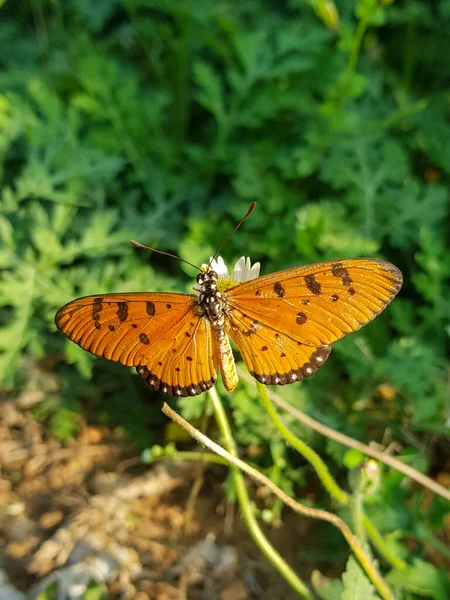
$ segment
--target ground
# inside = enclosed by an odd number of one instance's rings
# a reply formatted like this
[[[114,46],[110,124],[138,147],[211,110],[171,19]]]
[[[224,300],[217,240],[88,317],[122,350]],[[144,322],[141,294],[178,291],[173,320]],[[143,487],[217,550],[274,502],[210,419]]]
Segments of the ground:
[[[124,598],[168,600],[194,599],[241,600],[254,598],[287,600],[298,597],[261,554],[250,537],[236,507],[226,501],[223,488],[224,466],[205,467],[195,463],[162,461],[151,465],[142,465],[137,449],[127,441],[122,432],[83,424],[76,438],[64,444],[51,437],[45,427],[33,419],[30,409],[35,400],[27,395],[15,400],[7,400],[0,404],[0,458],[2,469],[0,484],[0,580],[11,595],[1,597],[18,600],[31,591],[36,595],[51,584],[73,590],[76,585],[86,586],[91,579],[104,582],[110,598]],[[266,533],[299,575],[309,579],[311,566],[302,563],[301,539],[311,535],[307,521],[289,513],[287,520],[277,528],[268,526]]]

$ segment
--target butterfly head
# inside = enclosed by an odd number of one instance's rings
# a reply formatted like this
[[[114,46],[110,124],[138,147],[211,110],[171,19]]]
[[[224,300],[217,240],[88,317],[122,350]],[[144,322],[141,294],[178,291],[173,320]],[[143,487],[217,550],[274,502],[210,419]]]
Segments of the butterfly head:
[[[198,274],[196,279],[197,283],[193,288],[201,293],[208,293],[217,290],[219,277],[219,274],[215,271],[208,265],[203,264],[200,269],[200,273]]]

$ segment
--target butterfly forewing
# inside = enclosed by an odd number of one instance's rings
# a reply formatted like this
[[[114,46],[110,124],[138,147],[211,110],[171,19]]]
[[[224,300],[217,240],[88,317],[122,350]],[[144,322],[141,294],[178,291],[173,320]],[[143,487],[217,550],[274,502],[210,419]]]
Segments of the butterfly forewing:
[[[230,335],[235,341],[249,370],[263,383],[290,383],[289,376],[296,375],[293,380],[311,375],[327,358],[330,350],[328,346],[348,333],[355,331],[370,321],[383,310],[400,289],[402,282],[401,272],[389,263],[372,259],[348,259],[339,261],[319,263],[283,271],[258,278],[232,288],[227,293],[227,301],[230,318]]]
[[[138,372],[153,388],[170,395],[179,396],[196,395],[210,388],[215,383],[218,362],[216,346],[208,320],[198,317],[195,296],[169,293],[127,293],[91,296],[78,299],[61,308],[56,315],[56,326],[69,338],[93,354],[136,368]]]

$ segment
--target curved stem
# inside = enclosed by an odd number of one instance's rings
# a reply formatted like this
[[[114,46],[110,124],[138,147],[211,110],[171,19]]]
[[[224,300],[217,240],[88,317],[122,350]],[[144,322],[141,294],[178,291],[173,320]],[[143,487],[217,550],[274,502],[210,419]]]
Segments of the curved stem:
[[[353,496],[351,504],[351,508],[353,524],[355,532],[358,538],[362,545],[364,545],[367,543],[367,539],[366,532],[364,526],[363,495],[358,491],[356,491]]]
[[[163,454],[160,458],[170,458],[174,460],[181,460],[201,462],[223,465],[224,466],[229,466],[229,462],[215,454],[211,453],[207,453],[191,451],[178,451],[178,450],[173,453]]]
[[[312,600],[312,595],[306,586],[270,543],[265,536],[260,527],[255,517],[242,474],[236,466],[232,471],[233,480],[237,497],[245,523],[254,541],[265,556],[280,573],[289,584],[295,590],[304,598],[308,600]],[[215,417],[226,446],[230,455],[236,460],[238,460],[236,447],[224,408],[215,388],[213,388],[208,392],[212,401]],[[164,404],[163,411],[168,416],[173,418],[172,414],[168,414],[164,408],[168,405]],[[183,427],[192,435],[191,430],[186,428],[180,421],[179,424]],[[216,451],[215,447],[210,450]],[[228,458],[228,454],[223,458]]]
[[[400,569],[406,567],[406,563],[392,553],[387,547],[381,535],[373,523],[365,516],[363,504],[363,497],[360,495],[352,497],[342,490],[331,476],[325,464],[320,457],[308,446],[291,433],[281,421],[272,404],[269,398],[266,387],[256,381],[256,386],[260,394],[260,396],[269,416],[276,427],[286,440],[289,443],[308,460],[315,470],[322,483],[332,497],[342,504],[351,506],[355,531],[360,541],[365,544],[367,536],[385,559],[395,567]]]
[[[294,511],[305,516],[326,521],[336,526],[341,532],[370,580],[378,591],[383,600],[396,600],[386,583],[371,561],[350,529],[344,521],[337,516],[326,511],[305,506],[293,499],[279,488],[268,478],[211,440],[195,428],[169,407],[165,402],[162,409],[164,414],[173,420],[199,442],[212,451],[225,458],[233,465],[246,473],[256,481],[268,487],[271,491]],[[217,395],[209,390],[211,397],[216,399],[218,404],[218,415],[220,419],[224,418],[224,431],[230,428],[225,413]],[[241,478],[242,491],[245,493],[247,508],[251,507],[242,477]],[[306,594],[302,595],[307,598],[313,598],[306,588]],[[231,444],[234,449],[234,441],[231,437]]]
[[[352,47],[347,66],[347,73],[350,74],[354,73],[360,52],[363,39],[365,34],[368,27],[368,21],[364,19],[359,21],[353,40]]]
[[[402,473],[433,492],[450,501],[450,490],[423,474],[382,451],[376,449],[337,431],[319,422],[292,406],[275,393],[267,389],[268,397],[278,406],[293,416],[308,427],[324,436],[334,440],[347,447],[356,449],[364,454],[373,458]],[[255,380],[243,368],[238,368],[239,377],[251,385],[256,386]]]
[[[331,496],[336,499],[339,503],[346,505],[351,504],[351,497],[343,490],[338,485],[329,472],[327,467],[319,455],[305,443],[298,438],[293,434],[289,430],[282,422],[268,396],[265,386],[257,382],[256,385],[264,406],[271,420],[277,429],[287,442],[297,450],[313,467],[322,483]]]
[[[363,523],[368,536],[373,545],[375,546],[380,555],[384,557],[384,559],[397,569],[404,569],[407,567],[407,563],[390,551],[380,533],[370,519],[366,515],[363,518]]]

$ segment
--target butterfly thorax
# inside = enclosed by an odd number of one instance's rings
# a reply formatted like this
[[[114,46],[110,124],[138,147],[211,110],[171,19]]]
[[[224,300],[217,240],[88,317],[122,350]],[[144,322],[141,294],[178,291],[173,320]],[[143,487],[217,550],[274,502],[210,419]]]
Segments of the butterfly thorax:
[[[219,275],[208,266],[206,266],[197,277],[197,285],[193,288],[200,293],[197,300],[201,315],[209,321],[216,336],[219,359],[224,385],[228,391],[234,390],[237,384],[238,380],[234,358],[228,336],[225,329],[225,300],[221,292],[218,288]]]
[[[202,313],[211,323],[214,329],[223,328],[224,322],[223,308],[224,304],[222,295],[218,288],[218,283],[219,277],[217,273],[208,267],[197,276],[197,284],[194,288],[199,294],[197,301]]]

